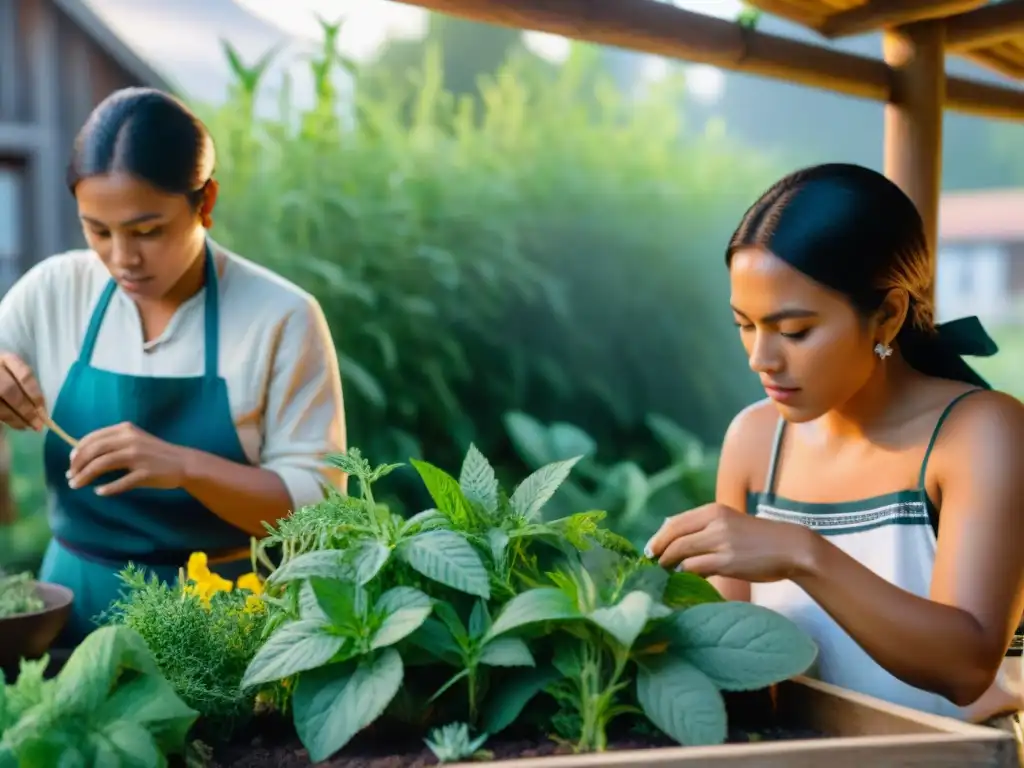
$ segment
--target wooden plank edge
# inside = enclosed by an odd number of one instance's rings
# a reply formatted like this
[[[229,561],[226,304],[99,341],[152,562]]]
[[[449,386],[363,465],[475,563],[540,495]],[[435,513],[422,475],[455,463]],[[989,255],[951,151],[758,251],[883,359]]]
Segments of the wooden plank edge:
[[[781,686],[799,686],[864,708],[891,716],[941,734],[967,736],[974,738],[990,738],[992,733],[1001,733],[991,728],[943,716],[917,710],[844,688],[812,678],[801,676],[781,684]]]
[[[874,0],[862,5],[855,6],[831,15],[817,28],[818,32],[827,38],[833,39],[871,32],[937,18],[943,18],[968,12],[983,6],[986,0],[887,0],[881,2]]]
[[[855,749],[870,758],[873,750],[880,758],[886,751],[910,752],[927,748],[948,753],[957,761],[963,758],[955,751],[997,755],[1003,752],[1017,754],[1013,737],[1008,733],[990,729],[981,729],[992,733],[969,737],[951,734],[920,734],[873,737],[826,737],[818,739],[785,740],[711,746],[653,748],[646,750],[631,750],[499,760],[487,763],[502,768],[668,768],[694,765],[709,768],[725,761],[738,765],[743,761],[755,760],[758,768],[768,768],[762,760],[767,757],[785,761],[801,761],[805,764],[826,765],[830,757]],[[457,763],[452,768],[479,768],[480,763]],[[773,761],[772,766],[788,764]]]
[[[988,5],[946,19],[946,49],[952,51],[959,51],[979,48],[994,44],[1024,34],[1024,0],[1007,0],[1001,3]]]

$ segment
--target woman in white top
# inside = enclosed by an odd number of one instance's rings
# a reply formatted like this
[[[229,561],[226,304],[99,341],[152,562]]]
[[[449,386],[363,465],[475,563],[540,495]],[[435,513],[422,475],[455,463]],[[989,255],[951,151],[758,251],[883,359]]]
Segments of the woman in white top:
[[[728,247],[732,311],[750,362],[769,397],[739,413],[725,435],[715,503],[669,518],[647,547],[662,564],[709,576],[729,599],[753,601],[787,615],[812,635],[819,645],[819,675],[826,681],[925,711],[959,716],[991,686],[1024,608],[1024,406],[1014,398],[992,391],[960,356],[994,354],[996,348],[975,318],[935,326],[932,299],[934,274],[919,213],[906,195],[883,175],[857,166],[834,164],[799,171],[776,184],[748,211]]]
[[[219,187],[213,178],[214,146],[204,125],[177,100],[154,89],[128,89],[115,93],[96,108],[77,138],[67,177],[90,249],[51,257],[31,269],[0,301],[0,419],[12,428],[42,430],[46,415],[79,443],[74,451],[52,431],[46,434],[44,453],[53,537],[39,577],[72,588],[75,607],[61,644],[80,642],[120,589],[117,573],[130,561],[172,581],[191,551],[204,551],[226,577],[247,569],[249,538],[294,509],[321,499],[324,485],[344,483],[344,478],[323,465],[324,454],[345,449],[342,393],[333,341],[316,300],[280,277],[216,246],[207,238]]]

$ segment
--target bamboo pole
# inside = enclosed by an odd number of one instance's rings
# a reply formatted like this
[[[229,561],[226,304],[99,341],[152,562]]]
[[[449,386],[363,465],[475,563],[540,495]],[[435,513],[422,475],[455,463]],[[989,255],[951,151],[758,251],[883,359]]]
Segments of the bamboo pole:
[[[886,32],[883,39],[883,54],[893,73],[893,96],[885,108],[884,170],[886,174],[904,190],[917,206],[923,219],[934,270],[938,237],[938,215],[941,184],[942,128],[945,87],[944,52],[944,27],[941,20],[922,22]]]

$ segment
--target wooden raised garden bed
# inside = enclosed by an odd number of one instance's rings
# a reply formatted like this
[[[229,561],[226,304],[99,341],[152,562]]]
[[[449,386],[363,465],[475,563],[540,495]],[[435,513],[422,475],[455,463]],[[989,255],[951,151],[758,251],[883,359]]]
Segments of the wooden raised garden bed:
[[[760,740],[706,747],[667,747],[644,749],[612,749],[604,753],[544,755],[545,750],[511,742],[487,744],[497,753],[494,762],[459,763],[460,768],[491,765],[506,768],[669,768],[692,765],[707,768],[909,768],[1018,768],[1016,741],[1006,732],[912,710],[804,677],[780,684],[773,691],[772,726]],[[269,739],[251,749],[229,748],[215,757],[217,768],[262,768],[272,766],[291,768],[311,765],[298,744],[272,746]],[[334,758],[321,764],[325,768],[419,768],[437,763],[427,749],[389,757],[380,744],[373,750],[355,742]],[[401,741],[400,734],[382,732],[377,740]],[[735,734],[742,740],[747,733],[759,737],[756,729],[741,729]],[[630,745],[642,743],[634,738]]]

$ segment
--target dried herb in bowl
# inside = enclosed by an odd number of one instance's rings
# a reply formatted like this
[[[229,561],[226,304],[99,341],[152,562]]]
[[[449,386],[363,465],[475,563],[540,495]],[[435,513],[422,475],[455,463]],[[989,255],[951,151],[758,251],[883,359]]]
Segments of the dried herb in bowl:
[[[34,581],[30,573],[24,573],[9,575],[5,575],[0,570],[0,619],[12,617],[16,615],[41,611],[46,606],[36,590]]]

